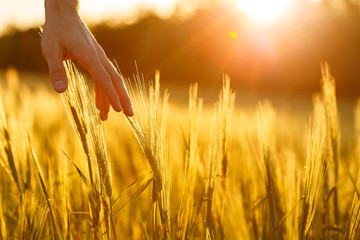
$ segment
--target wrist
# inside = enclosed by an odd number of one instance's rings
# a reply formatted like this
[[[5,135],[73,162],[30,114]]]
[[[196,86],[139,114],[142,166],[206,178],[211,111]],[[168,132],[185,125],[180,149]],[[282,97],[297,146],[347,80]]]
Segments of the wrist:
[[[79,6],[79,1],[77,0],[46,0],[44,1],[45,7],[45,21],[52,18],[57,18],[59,17],[64,18],[77,17],[79,16],[78,12]]]

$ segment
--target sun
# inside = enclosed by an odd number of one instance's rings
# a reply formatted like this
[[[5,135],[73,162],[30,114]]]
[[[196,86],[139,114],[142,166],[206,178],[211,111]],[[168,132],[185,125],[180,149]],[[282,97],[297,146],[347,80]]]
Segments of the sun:
[[[246,15],[251,19],[257,22],[262,23],[269,23],[275,20],[282,15],[289,6],[292,0],[237,0],[238,9]]]

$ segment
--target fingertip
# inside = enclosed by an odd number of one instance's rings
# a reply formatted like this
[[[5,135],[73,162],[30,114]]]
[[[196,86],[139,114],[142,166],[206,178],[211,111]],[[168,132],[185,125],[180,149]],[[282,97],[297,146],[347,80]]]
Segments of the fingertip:
[[[102,61],[106,70],[111,78],[112,82],[112,86],[116,92],[116,102],[114,98],[113,100],[114,100],[111,104],[114,110],[117,112],[123,111],[125,115],[129,116],[130,117],[134,115],[134,111],[132,107],[131,102],[123,83],[123,79],[121,75],[117,72],[113,65],[112,66],[104,54],[103,57]]]
[[[130,106],[128,112],[128,116],[131,117],[134,115],[134,111],[132,107],[133,106]]]
[[[104,119],[103,115],[100,114],[100,120],[102,121],[106,121],[106,119]]]
[[[103,111],[100,112],[100,117],[101,121],[106,121],[108,117],[108,113]]]
[[[131,104],[125,108],[124,113],[126,116],[131,117],[134,115],[134,111],[132,105]]]
[[[97,109],[100,111],[101,109],[101,104],[97,97],[96,98],[96,104],[95,104]]]
[[[123,110],[120,103],[119,99],[117,99],[117,100],[112,102],[111,104],[113,108],[116,112],[121,112]]]
[[[123,111],[123,109],[120,104],[120,110],[118,109],[113,109],[117,112],[119,112]]]
[[[95,101],[96,108],[100,111],[101,109],[101,101],[100,97],[101,99],[100,90],[96,85],[95,90],[96,90]]]

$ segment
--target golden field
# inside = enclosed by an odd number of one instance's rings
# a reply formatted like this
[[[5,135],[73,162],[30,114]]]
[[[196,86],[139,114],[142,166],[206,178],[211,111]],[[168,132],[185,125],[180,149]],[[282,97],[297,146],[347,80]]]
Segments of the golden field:
[[[144,84],[138,75],[128,81],[128,90],[133,100],[135,115],[131,118],[112,113],[106,124],[101,122],[95,108],[93,91],[86,88],[84,77],[68,62],[70,89],[60,97],[32,75],[20,75],[13,69],[1,75],[0,140],[0,239],[359,239],[360,211],[360,177],[358,177],[360,149],[360,105],[336,101],[335,82],[327,65],[322,66],[322,89],[307,101],[286,99],[286,104],[253,98],[246,103],[240,93],[235,94],[231,89],[229,78],[225,76],[216,101],[202,100],[196,84],[189,88],[189,101],[171,101],[171,95],[159,88],[159,72],[152,84]]]

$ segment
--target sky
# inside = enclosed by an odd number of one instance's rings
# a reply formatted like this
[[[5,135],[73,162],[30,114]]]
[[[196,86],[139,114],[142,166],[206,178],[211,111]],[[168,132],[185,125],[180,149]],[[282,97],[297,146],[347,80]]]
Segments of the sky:
[[[80,13],[86,23],[91,24],[97,23],[102,21],[111,20],[110,23],[116,24],[121,23],[130,24],[136,22],[141,12],[152,12],[163,18],[169,18],[175,13],[179,16],[187,16],[195,11],[195,9],[205,6],[207,2],[219,2],[228,6],[232,9],[238,10],[241,13],[246,16],[252,21],[260,23],[268,23],[279,17],[287,11],[296,0],[101,0],[80,0]],[[4,33],[9,26],[14,26],[21,29],[42,25],[44,21],[44,0],[0,0],[0,36]],[[321,0],[304,0],[316,3],[321,2]],[[332,2],[339,2],[344,0],[332,0]]]
[[[351,65],[354,71],[359,68],[358,53],[348,49],[355,49],[359,34],[354,31],[358,18],[348,24],[346,18],[337,19],[337,13],[327,18],[322,10],[329,3],[334,3],[335,7],[341,9],[341,3],[348,1],[356,1],[360,4],[360,0],[328,0],[326,5],[321,4],[323,0],[80,0],[80,14],[89,25],[107,20],[114,24],[121,23],[130,24],[136,22],[143,12],[152,12],[163,18],[168,18],[175,14],[176,16],[194,13],[194,8],[210,6],[203,3],[214,2],[229,6],[218,11],[217,6],[211,10],[208,19],[205,11],[199,18],[196,17],[189,21],[190,27],[173,34],[174,38],[168,38],[172,43],[163,43],[167,41],[157,41],[156,32],[146,29],[147,39],[136,43],[139,48],[128,50],[128,59],[142,59],[147,65],[149,50],[160,48],[165,52],[169,49],[161,46],[167,44],[174,47],[175,57],[171,56],[170,60],[160,58],[155,67],[162,63],[162,69],[176,62],[172,60],[178,57],[177,44],[183,40],[188,41],[185,50],[195,48],[194,56],[199,56],[194,61],[204,59],[211,65],[221,68],[226,72],[254,82],[269,73],[273,68],[276,74],[282,73],[282,63],[288,67],[287,72],[296,72],[299,77],[303,71],[304,67],[315,66],[311,71],[318,73],[318,62],[327,60],[340,71],[344,71],[344,77],[348,76],[345,65]],[[0,38],[9,25],[25,28],[41,26],[44,21],[44,0],[0,0]],[[114,51],[114,55],[121,59],[121,51],[127,50],[119,48]],[[231,65],[234,61],[245,66],[244,71],[238,71],[238,65]],[[113,45],[111,39],[105,39],[104,44]],[[279,79],[285,79],[285,75],[280,75]],[[5,50],[6,44],[0,46]],[[209,51],[213,46],[215,51]],[[118,33],[118,40],[122,35]],[[304,58],[311,59],[306,62]],[[124,59],[123,64],[128,64]],[[222,55],[223,59],[218,58]]]
[[[177,2],[181,0],[105,0],[101,1],[97,0],[80,0],[80,13],[87,23],[95,23],[101,21],[108,20],[110,16],[115,23],[130,23],[136,21],[138,14],[138,10],[151,11],[164,18],[169,17],[174,13]],[[44,21],[44,0],[0,0],[0,35],[5,31],[8,26],[13,26],[24,29],[38,25],[41,25]],[[184,15],[191,12],[194,7],[190,6],[192,1],[186,1],[182,0],[188,4],[181,4],[181,9]]]
[[[80,13],[87,23],[95,23],[111,19],[114,24],[121,23],[134,23],[138,18],[139,14],[139,10],[152,12],[163,18],[167,18],[171,16],[176,12],[176,14],[186,16],[192,13],[197,7],[206,5],[210,0],[102,0],[80,0]],[[42,25],[44,21],[44,0],[0,0],[0,35],[3,34],[7,27],[12,26],[19,28],[24,29],[38,25]],[[265,23],[270,22],[283,14],[291,5],[295,0],[211,0],[226,4],[242,13],[250,19],[256,22]],[[322,0],[307,0],[313,2],[319,2]],[[333,0],[336,2],[341,0]]]

